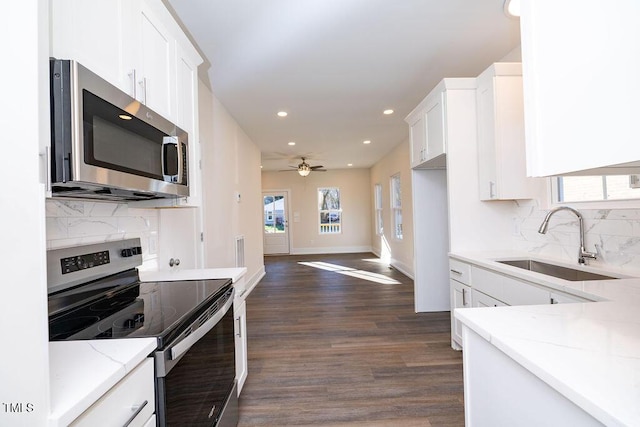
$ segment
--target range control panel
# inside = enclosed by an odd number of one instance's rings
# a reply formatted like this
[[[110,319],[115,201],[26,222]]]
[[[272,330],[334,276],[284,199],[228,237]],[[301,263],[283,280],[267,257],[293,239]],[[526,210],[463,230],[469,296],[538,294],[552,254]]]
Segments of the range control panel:
[[[138,267],[143,264],[142,250],[140,238],[127,239],[75,246],[51,249],[47,251],[47,286],[49,295],[114,274]]]
[[[64,258],[60,259],[62,274],[66,274],[77,271],[91,268],[102,265],[108,264],[110,263],[109,250],[97,252]]]

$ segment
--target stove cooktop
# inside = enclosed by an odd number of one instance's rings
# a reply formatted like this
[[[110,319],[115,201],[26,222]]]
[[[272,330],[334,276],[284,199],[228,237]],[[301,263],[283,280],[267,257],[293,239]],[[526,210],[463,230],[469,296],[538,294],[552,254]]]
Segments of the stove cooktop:
[[[231,287],[231,279],[214,279],[164,282],[131,282],[110,287],[103,284],[87,285],[49,297],[49,313],[50,341],[88,339],[100,339],[134,337],[158,337],[160,347],[179,331],[181,325],[189,323],[207,308],[208,304]]]

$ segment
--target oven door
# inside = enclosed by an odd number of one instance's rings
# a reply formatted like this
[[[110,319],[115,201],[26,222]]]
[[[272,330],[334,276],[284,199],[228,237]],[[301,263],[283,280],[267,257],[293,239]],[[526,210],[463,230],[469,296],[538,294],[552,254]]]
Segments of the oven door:
[[[176,344],[170,344],[163,350],[156,352],[157,410],[160,426],[236,426],[238,417],[237,394],[235,383],[235,352],[233,302],[233,293],[230,298],[224,303],[212,317],[184,339],[178,339]]]

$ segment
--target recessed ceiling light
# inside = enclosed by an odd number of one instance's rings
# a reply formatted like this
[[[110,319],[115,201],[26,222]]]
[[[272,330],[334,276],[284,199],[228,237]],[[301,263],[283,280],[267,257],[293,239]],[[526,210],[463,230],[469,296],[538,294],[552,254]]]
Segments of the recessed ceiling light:
[[[285,117],[289,114],[288,113],[284,111],[280,111],[276,114],[280,117]]]
[[[383,114],[386,115],[390,115],[394,113],[394,110],[392,109],[387,109],[383,111]]]
[[[346,165],[350,167],[354,165],[352,163],[348,163],[348,164]]]
[[[505,0],[504,7],[504,11],[507,16],[512,17],[520,17],[521,13],[520,11],[521,9],[520,0]]]
[[[369,144],[372,142],[370,140],[367,140],[363,141],[363,144]]]
[[[288,142],[288,145],[291,146],[295,146],[296,144],[296,143],[292,141],[293,142]]]

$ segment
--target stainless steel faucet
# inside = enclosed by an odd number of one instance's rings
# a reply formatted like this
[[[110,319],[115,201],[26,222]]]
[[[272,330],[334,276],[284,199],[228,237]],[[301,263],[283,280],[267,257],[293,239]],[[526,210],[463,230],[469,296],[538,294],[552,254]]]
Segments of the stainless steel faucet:
[[[568,210],[572,212],[577,216],[579,221],[580,243],[579,255],[578,260],[579,264],[586,265],[586,258],[592,259],[596,259],[596,253],[586,251],[584,244],[584,224],[582,215],[575,209],[567,206],[560,206],[549,211],[545,217],[538,231],[541,234],[545,234],[547,231],[549,221],[552,215],[561,210]]]

